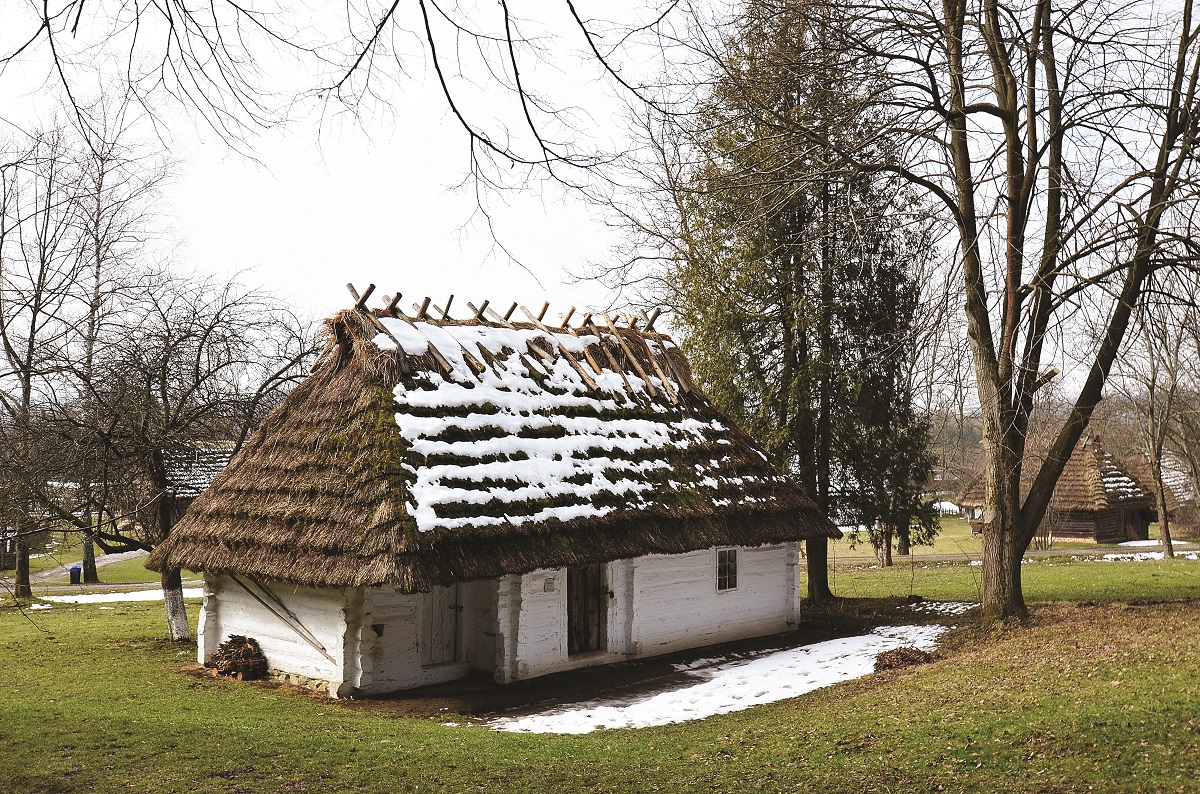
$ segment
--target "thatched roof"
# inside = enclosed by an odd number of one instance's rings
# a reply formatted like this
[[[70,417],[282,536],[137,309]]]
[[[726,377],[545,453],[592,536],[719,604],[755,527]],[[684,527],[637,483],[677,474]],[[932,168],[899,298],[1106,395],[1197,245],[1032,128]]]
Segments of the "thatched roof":
[[[1126,467],[1103,448],[1098,437],[1088,433],[1080,441],[1066,465],[1055,488],[1051,503],[1053,509],[1060,511],[1100,512],[1112,509],[1127,508],[1140,509],[1153,507],[1153,495],[1148,485],[1141,482]],[[967,485],[958,502],[962,507],[979,508],[984,507],[984,486],[982,476],[977,476]],[[1044,458],[1036,450],[1037,444],[1030,444],[1034,449],[1027,452],[1022,470],[1022,496],[1028,490]]]
[[[439,584],[659,553],[681,553],[719,545],[755,545],[840,535],[792,480],[781,474],[757,445],[714,407],[693,384],[686,360],[667,336],[608,325],[552,329],[538,323],[433,321],[355,309],[327,320],[328,343],[310,375],[264,422],[150,558],[150,568],[177,567],[217,574],[248,574],[312,587],[392,585],[411,593]]]
[[[210,446],[168,451],[164,455],[164,462],[166,466],[166,477],[176,497],[185,498],[193,498],[203,492],[230,461],[234,444],[215,444]]]

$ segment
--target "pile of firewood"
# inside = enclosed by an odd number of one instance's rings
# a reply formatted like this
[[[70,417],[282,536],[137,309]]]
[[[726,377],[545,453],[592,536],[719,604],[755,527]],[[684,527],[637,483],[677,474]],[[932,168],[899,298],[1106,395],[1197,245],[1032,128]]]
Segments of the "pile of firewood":
[[[879,654],[876,659],[874,668],[875,672],[894,669],[899,669],[927,663],[936,659],[935,655],[913,647],[902,647]]]
[[[267,659],[255,639],[238,635],[233,635],[216,649],[210,661],[204,665],[214,670],[214,674],[235,676],[240,680],[255,680],[267,677],[268,671]]]

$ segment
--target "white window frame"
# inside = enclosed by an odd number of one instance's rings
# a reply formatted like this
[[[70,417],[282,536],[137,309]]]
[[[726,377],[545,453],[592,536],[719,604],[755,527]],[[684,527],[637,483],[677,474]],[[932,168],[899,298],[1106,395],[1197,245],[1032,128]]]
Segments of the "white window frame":
[[[715,548],[714,561],[714,580],[717,593],[735,592],[738,588],[738,575],[739,547],[732,546]],[[727,569],[724,576],[725,586],[722,586],[722,556],[732,554],[732,577]],[[731,577],[732,585],[728,583]]]

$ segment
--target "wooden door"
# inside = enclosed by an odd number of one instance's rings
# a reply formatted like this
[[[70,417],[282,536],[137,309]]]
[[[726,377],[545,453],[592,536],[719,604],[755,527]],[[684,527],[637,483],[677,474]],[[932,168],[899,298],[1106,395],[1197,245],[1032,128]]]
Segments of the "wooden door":
[[[458,660],[459,618],[462,608],[459,602],[459,588],[457,584],[448,587],[434,587],[429,597],[429,614],[427,637],[427,645],[429,656],[429,664],[441,664]]]
[[[568,653],[575,654],[606,649],[608,592],[604,564],[593,565],[569,568],[567,574]]]

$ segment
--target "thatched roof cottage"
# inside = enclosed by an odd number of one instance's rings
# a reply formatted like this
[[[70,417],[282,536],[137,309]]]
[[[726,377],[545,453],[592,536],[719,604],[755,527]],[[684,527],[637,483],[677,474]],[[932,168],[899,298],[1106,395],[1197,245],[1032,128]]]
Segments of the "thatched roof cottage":
[[[1087,434],[1080,441],[1060,476],[1038,534],[1044,536],[1109,543],[1148,539],[1148,527],[1154,511],[1154,497],[1148,486],[1139,481],[1128,469],[1103,447],[1097,435]],[[973,520],[980,518],[984,503],[983,479],[976,477],[965,489],[958,502]],[[1031,485],[1042,459],[1035,450],[1027,453],[1022,473],[1022,495]]]
[[[519,324],[483,309],[467,322],[396,313],[394,300],[387,311],[349,310],[327,321],[328,343],[309,378],[278,406],[150,558],[151,568],[178,567],[204,572],[205,599],[200,620],[200,658],[207,661],[221,641],[233,634],[257,638],[274,674],[338,694],[380,693],[459,678],[480,669],[503,683],[573,668],[785,631],[795,623],[798,605],[798,541],[840,534],[796,485],[700,393],[678,348],[665,335],[588,319],[578,327],[548,327],[533,315]]]

